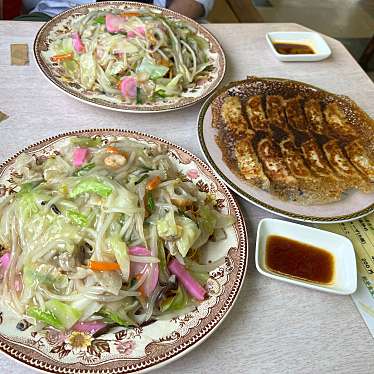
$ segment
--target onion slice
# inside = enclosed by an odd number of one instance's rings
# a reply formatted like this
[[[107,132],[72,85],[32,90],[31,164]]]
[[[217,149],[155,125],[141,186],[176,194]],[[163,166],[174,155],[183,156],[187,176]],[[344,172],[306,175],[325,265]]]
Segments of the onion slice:
[[[159,267],[158,263],[154,263],[150,265],[139,262],[130,261],[130,277],[134,277],[143,274],[144,271],[147,271],[147,267],[150,266],[151,268],[148,275],[146,280],[150,281],[144,281],[142,288],[144,295],[148,297],[152,294],[156,287],[158,283],[159,273]],[[152,257],[150,252],[147,248],[138,246],[128,248],[128,252],[131,260],[131,256]]]

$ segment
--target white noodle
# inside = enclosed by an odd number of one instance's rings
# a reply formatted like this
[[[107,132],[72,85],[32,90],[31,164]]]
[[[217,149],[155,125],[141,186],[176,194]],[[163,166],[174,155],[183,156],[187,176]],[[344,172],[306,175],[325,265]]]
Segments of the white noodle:
[[[147,256],[134,256],[130,255],[129,257],[131,262],[148,263],[159,263],[160,261],[157,257]]]

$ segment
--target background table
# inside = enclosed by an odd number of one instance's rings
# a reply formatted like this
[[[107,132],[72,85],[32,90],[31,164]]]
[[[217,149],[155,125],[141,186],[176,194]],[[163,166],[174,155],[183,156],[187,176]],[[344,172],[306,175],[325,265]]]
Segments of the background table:
[[[155,373],[262,373],[365,373],[374,371],[374,342],[350,297],[332,295],[318,292],[269,279],[259,274],[254,267],[254,248],[256,228],[259,219],[273,216],[238,198],[245,216],[249,235],[249,261],[247,274],[241,293],[229,316],[211,337],[197,349]],[[197,137],[196,120],[200,105],[175,112],[148,115],[117,113],[83,104],[65,95],[44,79],[38,69],[32,56],[29,66],[10,66],[10,43],[28,43],[31,55],[34,37],[42,23],[16,22],[0,22],[0,110],[9,115],[9,119],[0,123],[0,161],[4,160],[20,149],[37,140],[74,129],[86,129],[95,127],[132,129],[160,136],[184,147],[203,159]],[[333,52],[330,58],[322,62],[306,63],[281,63],[274,57],[265,40],[265,33],[269,31],[290,30],[305,30],[300,26],[293,24],[210,24],[206,26],[221,42],[226,54],[228,66],[225,82],[243,78],[249,75],[289,78],[306,82],[337,93],[348,95],[370,114],[374,116],[374,85],[340,43],[330,38],[326,38]],[[2,355],[0,359],[0,373],[25,374],[32,371]]]

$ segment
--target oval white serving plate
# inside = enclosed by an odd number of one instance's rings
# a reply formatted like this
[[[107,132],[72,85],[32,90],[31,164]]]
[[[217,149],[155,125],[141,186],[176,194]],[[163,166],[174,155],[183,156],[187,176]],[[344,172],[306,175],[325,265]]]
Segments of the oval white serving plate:
[[[356,105],[348,97],[335,95],[305,83],[277,78],[263,78],[251,77],[244,81],[233,82],[215,92],[203,105],[200,111],[198,121],[198,134],[201,149],[210,165],[230,188],[249,202],[272,213],[298,221],[318,223],[334,223],[354,220],[369,214],[374,211],[374,193],[365,193],[356,190],[347,192],[341,200],[332,203],[309,205],[304,205],[289,201],[281,200],[272,194],[251,185],[241,178],[224,162],[222,152],[215,140],[219,129],[212,127],[212,110],[211,103],[219,95],[227,90],[235,92],[240,89],[240,85],[245,85],[247,91],[252,89],[260,94],[263,86],[268,84],[281,85],[285,83],[292,85],[293,89],[300,90],[304,93],[320,94],[330,96],[339,101],[349,109]]]

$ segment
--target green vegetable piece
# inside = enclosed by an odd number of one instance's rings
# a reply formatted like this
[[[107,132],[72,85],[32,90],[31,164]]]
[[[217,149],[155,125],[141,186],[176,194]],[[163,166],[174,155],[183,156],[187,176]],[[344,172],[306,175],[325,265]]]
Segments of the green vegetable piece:
[[[167,266],[166,259],[165,250],[164,248],[163,241],[159,239],[158,242],[158,257],[160,261],[159,266],[161,271],[164,271],[165,275],[167,273],[166,270],[166,264]]]
[[[166,311],[171,312],[182,309],[188,305],[190,301],[190,298],[186,292],[183,286],[179,285],[177,291],[175,295],[167,298],[161,302],[160,306],[160,310],[161,312],[165,312]]]
[[[177,94],[179,94],[182,88],[181,86],[181,82],[179,81],[183,80],[183,76],[182,74],[178,74],[166,85],[165,89],[165,93],[167,96],[171,96]]]
[[[73,174],[73,176],[81,176],[85,174],[89,171],[95,167],[95,163],[89,163],[84,166],[76,170]]]
[[[208,280],[210,277],[209,273],[207,272],[197,272],[189,270],[190,273],[192,277],[196,280],[203,286],[205,286],[206,285]]]
[[[214,209],[205,205],[199,208],[198,213],[197,223],[201,233],[197,240],[194,243],[194,248],[198,248],[205,244],[209,239],[209,238],[213,233],[217,222],[217,218],[215,214]]]
[[[141,95],[141,89],[142,88],[138,87],[136,89],[136,104],[141,104],[143,103]]]
[[[93,23],[98,24],[105,24],[105,17],[103,16],[99,16],[101,17],[97,17],[93,22]]]
[[[72,327],[80,318],[82,313],[73,307],[67,304],[57,300],[48,300],[45,305],[46,309],[53,315],[55,316],[57,320],[61,323],[64,328],[68,329]]]
[[[222,229],[228,227],[234,223],[235,219],[230,215],[223,214],[219,212],[210,205],[205,205],[200,207],[197,213],[197,224],[201,232],[200,236],[196,240],[193,244],[193,248],[198,248],[205,244],[209,239],[209,237],[213,234],[215,229]]]
[[[176,218],[176,222],[182,229],[181,237],[176,241],[176,244],[179,252],[184,258],[195,241],[199,237],[201,232],[194,221],[189,218],[184,216]]]
[[[132,325],[130,322],[126,321],[122,318],[116,313],[107,309],[101,309],[97,314],[103,317],[111,322],[113,322],[121,326],[128,327]]]
[[[85,147],[97,147],[101,145],[102,143],[102,139],[99,137],[92,138],[86,137],[73,137],[71,140],[72,144]]]
[[[189,37],[190,38],[195,41],[197,45],[200,50],[205,50],[209,49],[209,44],[205,39],[194,34]]]
[[[26,314],[31,317],[46,324],[46,325],[54,327],[59,330],[61,330],[65,327],[63,325],[58,319],[52,312],[48,310],[44,311],[36,307],[29,307],[27,310]]]
[[[40,207],[37,202],[40,195],[32,189],[32,184],[26,182],[16,196],[18,205],[20,210],[20,214],[26,219],[30,218],[39,212]]]
[[[96,81],[99,77],[100,71],[100,65],[98,65],[94,56],[93,51],[88,51],[85,53],[80,54],[79,61],[80,72],[79,73],[79,80],[81,84],[85,89],[90,90],[92,89]],[[91,145],[86,143],[81,146],[95,147],[100,144],[95,144]],[[89,139],[91,138],[86,138]]]
[[[84,227],[88,225],[88,219],[86,216],[79,212],[74,210],[67,210],[67,216],[73,223],[78,225]]]
[[[161,65],[154,64],[148,57],[144,57],[141,63],[137,69],[137,73],[142,72],[149,74],[151,80],[152,79],[157,79],[163,77],[169,70],[169,68],[165,66]]]
[[[20,186],[20,192],[19,190],[18,195],[21,195],[25,193],[31,192],[33,188],[34,187],[32,183],[28,182],[29,183],[25,183]]]
[[[73,78],[76,77],[79,72],[79,65],[75,60],[71,60],[72,59],[63,61],[60,62],[66,73]]]
[[[60,54],[64,54],[68,53],[73,52],[73,46],[72,39],[70,36],[62,39],[56,40],[53,44],[52,42],[51,48],[54,54],[58,55]]]
[[[64,274],[60,273],[56,267],[52,265],[46,264],[41,264],[37,265],[28,263],[23,268],[23,278],[25,285],[29,288],[33,288],[39,284],[48,285],[46,286],[56,287],[60,289],[66,288],[68,284],[68,277]]]
[[[121,239],[119,235],[118,235],[111,237],[108,241],[109,247],[113,252],[120,267],[124,280],[126,281],[129,279],[130,273],[130,259],[128,253],[128,249],[126,243],[122,240]]]
[[[160,90],[156,92],[156,96],[157,95],[162,98],[166,98],[167,96],[164,90]]]
[[[25,285],[29,288],[33,288],[36,283],[36,278],[34,275],[34,268],[29,265],[25,265],[23,268],[23,281]]]
[[[179,234],[177,226],[175,220],[174,213],[173,211],[169,211],[169,212],[165,214],[165,216],[159,219],[156,224],[158,234],[162,239],[167,240],[174,240],[178,238],[179,238]]]
[[[112,192],[112,188],[109,186],[101,182],[94,178],[90,178],[82,181],[75,185],[70,193],[70,197],[73,198],[83,193],[95,193],[102,197],[108,197]]]
[[[155,204],[152,193],[149,191],[147,191],[146,194],[146,206],[151,213],[155,208]]]
[[[139,184],[148,177],[148,174],[145,174],[139,178],[135,183],[135,185]]]

